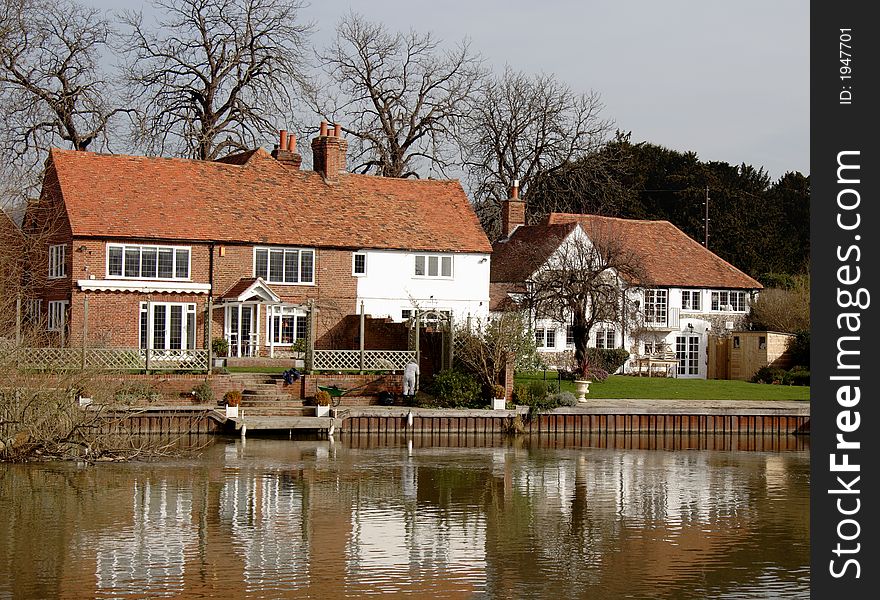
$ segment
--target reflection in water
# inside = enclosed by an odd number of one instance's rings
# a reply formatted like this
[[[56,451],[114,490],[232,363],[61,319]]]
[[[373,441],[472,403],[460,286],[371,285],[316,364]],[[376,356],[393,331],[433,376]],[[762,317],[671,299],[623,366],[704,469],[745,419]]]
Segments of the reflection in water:
[[[809,457],[802,440],[790,451],[769,440],[770,452],[715,450],[653,450],[589,447],[525,438],[490,440],[477,445],[431,443],[417,439],[314,441],[220,439],[197,459],[145,464],[84,466],[70,464],[12,465],[0,468],[0,597],[353,597],[397,593],[444,598],[767,598],[808,598],[808,517]]]

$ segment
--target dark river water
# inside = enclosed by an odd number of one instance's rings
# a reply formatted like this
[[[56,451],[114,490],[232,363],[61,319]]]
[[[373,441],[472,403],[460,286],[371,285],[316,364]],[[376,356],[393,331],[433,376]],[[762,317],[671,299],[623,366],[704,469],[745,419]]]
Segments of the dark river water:
[[[377,596],[424,598],[695,598],[809,598],[809,455],[805,440],[756,445],[769,450],[707,450],[726,443],[701,444],[695,449],[638,449],[639,444],[619,448],[550,443],[533,438],[482,440],[460,444],[357,439],[328,441],[217,438],[195,456],[149,463],[78,465],[71,462],[0,466],[0,598],[351,598]]]

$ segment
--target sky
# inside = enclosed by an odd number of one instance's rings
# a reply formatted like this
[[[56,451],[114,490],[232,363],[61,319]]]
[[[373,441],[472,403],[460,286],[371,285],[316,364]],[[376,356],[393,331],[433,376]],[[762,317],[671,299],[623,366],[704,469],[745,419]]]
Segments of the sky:
[[[632,142],[645,141],[676,150],[696,152],[701,160],[762,166],[774,180],[791,170],[809,174],[809,3],[802,0],[546,0],[542,2],[513,0],[372,0],[368,1],[314,0],[302,13],[303,19],[314,23],[313,43],[321,48],[329,42],[339,17],[352,10],[397,30],[430,31],[450,45],[466,38],[494,70],[501,71],[506,66],[526,72],[552,73],[577,91],[598,91],[605,107],[602,117],[613,120],[617,129],[632,133]],[[111,9],[130,8],[149,12],[149,5],[127,0],[86,0],[90,5]]]

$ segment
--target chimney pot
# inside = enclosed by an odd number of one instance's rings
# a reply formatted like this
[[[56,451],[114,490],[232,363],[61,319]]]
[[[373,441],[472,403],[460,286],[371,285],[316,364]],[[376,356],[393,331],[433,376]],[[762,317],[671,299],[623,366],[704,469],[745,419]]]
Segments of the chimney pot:
[[[512,191],[510,196],[514,199],[518,199],[519,197],[519,180],[515,179],[513,183]]]
[[[287,147],[288,134],[286,130],[282,129],[279,132],[279,148],[284,151]]]
[[[341,137],[341,125],[337,123],[335,124],[334,125],[334,130],[333,135],[336,137]]]
[[[287,150],[292,153],[296,153],[296,136],[292,134],[291,133],[288,137],[288,143]]]
[[[328,125],[327,121],[321,121],[320,126],[320,131],[319,135],[322,137],[326,137],[328,134]]]

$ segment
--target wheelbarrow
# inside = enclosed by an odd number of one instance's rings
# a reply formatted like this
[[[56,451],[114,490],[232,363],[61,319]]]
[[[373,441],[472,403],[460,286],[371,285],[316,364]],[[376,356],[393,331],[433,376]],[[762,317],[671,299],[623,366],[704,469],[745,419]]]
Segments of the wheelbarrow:
[[[338,407],[341,401],[341,398],[347,395],[355,395],[354,392],[360,391],[377,382],[383,382],[387,379],[383,376],[364,384],[352,388],[344,389],[337,386],[336,385],[328,386],[317,384],[318,389],[326,392],[330,395],[332,406]]]

